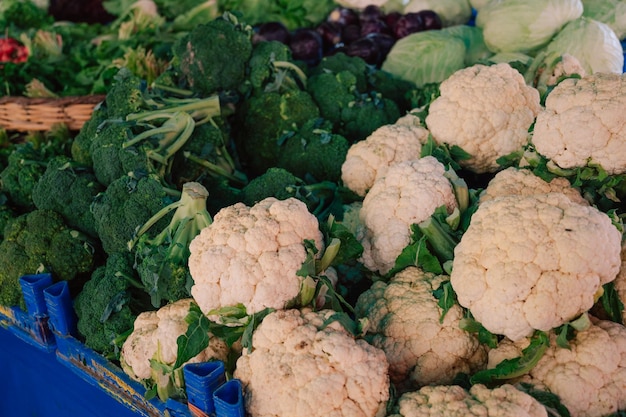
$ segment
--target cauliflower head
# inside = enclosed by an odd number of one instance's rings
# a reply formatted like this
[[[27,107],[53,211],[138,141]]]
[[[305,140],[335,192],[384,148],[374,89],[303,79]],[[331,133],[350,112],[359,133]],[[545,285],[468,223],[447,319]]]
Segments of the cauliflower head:
[[[363,198],[372,186],[377,176],[383,175],[391,164],[420,158],[422,145],[428,139],[429,133],[424,127],[406,123],[395,124],[383,125],[370,134],[366,139],[355,143],[349,148],[344,162],[341,168],[341,178],[345,186]]]
[[[205,314],[217,308],[244,304],[249,315],[267,308],[281,309],[287,307],[299,294],[303,278],[297,274],[307,257],[306,240],[312,241],[320,254],[323,250],[324,242],[317,218],[309,212],[305,203],[295,198],[281,200],[269,197],[250,207],[240,203],[225,207],[214,216],[213,223],[203,229],[190,243],[189,271],[194,281],[191,291],[191,295]]]
[[[396,163],[390,166],[385,174],[379,177],[365,197],[359,213],[364,232],[359,237],[364,248],[361,260],[368,269],[384,274],[394,266],[396,258],[410,242],[412,224],[419,223],[429,218],[438,207],[445,205],[450,214],[458,206],[452,185],[445,175],[446,169],[435,157],[428,156],[420,159]]]
[[[448,277],[425,272],[416,267],[408,267],[393,276],[389,282],[377,281],[356,300],[355,313],[357,317],[367,319],[368,324],[366,338],[371,344],[382,349],[388,357],[390,378],[398,390],[405,391],[415,389],[427,385],[450,384],[458,373],[471,373],[486,366],[487,351],[473,335],[460,328],[460,322],[463,317],[463,310],[457,304],[447,311],[441,323],[442,310],[433,294]]]
[[[527,417],[548,417],[547,411],[543,405],[530,395],[509,384],[505,384],[491,389],[481,384],[471,386],[469,392],[457,385],[448,385],[426,386],[417,391],[405,393],[399,399],[396,408],[397,414],[393,414],[388,417],[497,417],[504,416]]]
[[[480,202],[482,203],[500,196],[515,195],[523,195],[544,194],[554,192],[559,192],[564,194],[574,202],[585,205],[589,204],[577,189],[571,186],[571,183],[565,178],[561,177],[557,177],[548,182],[536,175],[532,171],[525,169],[519,169],[512,166],[501,171],[497,172],[480,195]]]
[[[361,339],[356,339],[336,321],[324,326],[325,321],[337,312],[330,310],[314,311],[308,308],[278,310],[267,315],[253,333],[252,350],[244,349],[237,361],[233,376],[242,382],[244,389],[244,398],[247,415],[254,417],[288,416],[293,417],[363,417],[384,416],[389,395],[388,363],[384,352]]]
[[[461,305],[469,309],[475,318],[490,332],[518,340],[531,334],[535,329],[546,331],[566,323],[592,307],[595,295],[602,285],[615,279],[620,266],[621,234],[606,214],[591,206],[575,203],[560,192],[522,196],[516,195],[499,197],[480,204],[460,242],[455,249],[451,275],[451,283]]]
[[[526,84],[524,77],[506,62],[488,66],[478,64],[459,70],[440,84],[440,96],[431,103],[425,122],[435,142],[458,146],[471,155],[469,159],[459,161],[460,165],[475,173],[483,173],[496,172],[500,167],[496,159],[521,149],[528,141],[530,128],[541,108],[539,90]]]
[[[135,321],[133,330],[124,343],[121,350],[120,361],[124,372],[133,379],[141,382],[155,378],[154,371],[149,362],[154,359],[163,364],[172,365],[177,361],[177,338],[186,333],[189,324],[185,320],[189,312],[190,306],[193,300],[189,298],[179,300],[173,303],[168,304],[155,311],[148,311],[140,313]],[[206,362],[212,359],[226,361],[230,350],[226,343],[221,339],[210,336],[210,342],[208,347],[186,363]]]
[[[626,173],[626,91],[626,74],[602,73],[595,73],[578,79],[570,78],[562,81],[547,96],[544,109],[537,114],[532,140],[537,152],[556,163],[559,167],[567,169],[586,166],[590,163],[600,164],[609,174],[619,174]]]
[[[518,380],[529,383],[541,389],[546,389],[559,396],[563,404],[569,411],[572,417],[599,417],[606,416],[626,408],[626,327],[614,322],[591,317],[591,325],[588,329],[577,332],[573,340],[569,340],[569,349],[558,346],[555,331],[550,334],[550,346],[536,365],[525,375]],[[508,339],[503,339],[496,348],[489,352],[489,367],[493,367],[503,360],[518,357],[527,344],[527,338],[514,343]]]

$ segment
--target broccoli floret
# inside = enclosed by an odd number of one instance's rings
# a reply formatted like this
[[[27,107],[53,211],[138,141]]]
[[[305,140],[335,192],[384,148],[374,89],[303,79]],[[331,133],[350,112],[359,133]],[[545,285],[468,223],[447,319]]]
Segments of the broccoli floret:
[[[129,124],[121,121],[110,120],[103,123],[92,138],[90,149],[90,153],[92,157],[92,165],[94,174],[98,181],[105,186],[107,186],[117,179],[126,175],[130,172],[141,172],[146,173],[151,171],[151,166],[146,155],[146,151],[143,147],[139,146],[124,147],[134,136]]]
[[[255,44],[251,57],[248,63],[248,80],[254,90],[269,91],[283,91],[296,88],[300,88],[306,85],[307,76],[304,70],[293,61],[291,50],[286,44],[278,41],[263,41]]]
[[[115,180],[105,190],[96,196],[90,208],[94,218],[95,228],[104,250],[108,254],[128,251],[128,242],[132,239],[138,228],[157,212],[172,202],[172,198],[167,190],[162,185],[160,179],[153,176],[146,176],[126,175]]]
[[[99,104],[94,109],[89,119],[85,122],[72,142],[70,152],[73,159],[77,162],[91,167],[93,163],[90,149],[93,139],[96,135],[99,128],[108,118],[108,113],[105,106]]]
[[[267,92],[254,95],[243,102],[239,110],[235,115],[237,129],[232,133],[244,168],[254,176],[264,172],[269,168],[276,165],[282,142],[309,119],[319,117],[319,110],[310,94],[304,90],[294,89],[282,93],[276,92]]]
[[[350,144],[346,138],[332,131],[333,127],[332,123],[321,118],[316,118],[308,121],[284,142],[281,148],[277,166],[284,168],[301,178],[311,178],[317,181],[331,181],[338,182],[341,178],[341,168],[345,160]]]
[[[52,210],[58,212],[69,226],[74,228],[93,237],[97,236],[94,224],[93,215],[90,211],[90,205],[97,194],[104,190],[104,186],[98,182],[93,172],[90,168],[78,163],[67,156],[59,156],[50,160],[45,171],[33,189],[32,199],[36,208]]]
[[[74,300],[74,307],[77,317],[77,328],[86,346],[111,359],[118,359],[121,340],[125,334],[133,329],[134,321],[139,312],[145,310],[145,303],[133,283],[138,282],[138,278],[133,268],[133,257],[130,252],[124,253],[119,252],[108,256],[105,264],[95,269],[91,276]]]
[[[300,200],[306,204],[310,212],[316,216],[323,223],[330,214],[338,213],[343,211],[344,191],[337,183],[330,181],[324,181],[312,183],[308,183],[283,168],[277,167],[271,167],[267,171],[253,179],[242,189],[241,199],[244,204],[251,206],[268,197],[273,197],[282,200],[292,197]]]
[[[211,122],[196,126],[190,137],[179,152],[174,156],[171,172],[172,177],[170,181],[178,190],[186,182],[197,181],[206,176],[218,178],[224,178],[235,184],[247,184],[247,176],[236,166],[236,158],[230,154],[235,152],[229,142],[228,123],[221,117]]]
[[[9,221],[18,216],[19,214],[9,203],[7,196],[3,193],[0,193],[0,240],[4,239],[4,230],[7,225]]]
[[[150,99],[147,93],[147,85],[146,81],[131,72],[128,68],[122,67],[114,77],[114,81],[106,95],[105,101],[109,118],[125,118],[128,114],[150,109],[149,101]]]
[[[354,75],[356,79],[354,84],[358,92],[365,92],[368,88],[368,77],[372,70],[370,66],[361,58],[356,56],[350,56],[340,52],[332,55],[326,56],[315,66],[309,69],[309,77],[313,77],[324,73],[337,74],[346,71]]]
[[[221,16],[209,22],[197,26],[180,39],[173,45],[174,65],[179,68],[187,82],[188,88],[200,95],[206,95],[225,90],[235,90],[244,82],[246,74],[246,64],[252,53],[252,30],[250,26],[240,23],[232,13],[227,12]]]
[[[352,143],[362,140],[369,136],[375,130],[384,125],[395,123],[401,114],[397,104],[392,100],[381,96],[379,93],[374,92],[370,94],[364,94],[348,106],[342,109],[341,116],[341,126],[336,131],[344,136]]]
[[[27,211],[34,209],[34,204],[32,198],[32,193],[35,186],[45,171],[47,163],[46,157],[36,150],[30,141],[26,143],[19,144],[9,156],[7,165],[4,170],[0,173],[1,189],[8,197],[12,204]]]
[[[179,200],[167,206],[157,213],[144,224],[131,242],[129,248],[135,252],[135,267],[147,292],[150,296],[154,307],[159,308],[165,303],[191,297],[190,291],[194,281],[187,266],[190,241],[199,234],[201,230],[212,223],[212,219],[207,209],[208,190],[196,181],[183,184],[182,194]],[[146,232],[173,210],[175,210],[169,224],[158,232],[154,238],[150,238]]]
[[[294,190],[297,185],[302,184],[302,180],[297,177],[289,171],[283,168],[277,167],[271,167],[263,174],[253,179],[242,189],[241,194],[242,202],[248,206],[252,206],[258,202],[268,197],[274,197],[280,200],[284,200],[294,196]]]
[[[19,279],[22,275],[43,272],[50,272],[56,280],[74,281],[79,286],[91,273],[99,260],[99,255],[97,242],[85,235],[69,227],[58,213],[51,210],[36,210],[21,215],[10,221],[5,230],[5,238],[0,244],[0,303],[7,306],[18,305],[23,306],[23,299],[19,285]]]
[[[0,4],[0,30],[4,32],[7,29],[14,27],[20,29],[40,28],[52,23],[54,20],[52,16],[47,13],[47,10],[38,6],[32,0],[3,0]]]
[[[369,75],[368,80],[373,90],[379,92],[383,97],[393,100],[397,105],[402,115],[416,107],[414,101],[414,97],[419,94],[420,90],[414,83],[400,78],[392,74],[382,70],[374,70]]]
[[[314,99],[319,108],[320,115],[334,124],[339,127],[342,120],[342,110],[355,101],[358,94],[357,81],[357,77],[354,73],[344,70],[337,73],[325,72],[309,77],[307,81],[307,90]]]
[[[320,109],[321,116],[334,123],[334,132],[343,136],[351,143],[361,140],[368,136],[377,128],[385,124],[392,124],[406,111],[411,110],[410,90],[406,91],[406,99],[403,94],[399,106],[395,100],[399,98],[405,85],[399,80],[397,86],[392,78],[384,78],[384,74],[376,75],[376,70],[369,67],[361,57],[350,57],[340,53],[323,59],[321,63],[310,71],[307,83],[307,91],[312,95]]]

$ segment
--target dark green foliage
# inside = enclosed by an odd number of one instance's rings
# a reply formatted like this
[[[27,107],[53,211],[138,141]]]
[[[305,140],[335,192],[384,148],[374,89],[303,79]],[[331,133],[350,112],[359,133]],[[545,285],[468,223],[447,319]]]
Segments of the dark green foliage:
[[[50,210],[35,210],[15,218],[8,223],[5,232],[4,240],[0,244],[0,305],[22,305],[23,301],[19,284],[19,279],[22,275],[40,272],[50,272],[56,280],[80,280],[90,275],[98,260],[99,255],[95,241],[87,236],[67,226],[59,214]]]
[[[209,95],[220,91],[237,89],[243,82],[245,78],[246,64],[252,52],[251,28],[238,22],[234,15],[228,13],[209,22],[197,26],[174,44],[173,49],[175,63],[186,80],[189,88],[199,95]]]
[[[36,208],[52,210],[58,212],[69,226],[74,228],[91,236],[96,236],[93,215],[90,211],[90,205],[97,194],[104,190],[104,186],[98,182],[94,174],[90,168],[77,163],[67,156],[59,156],[50,160],[45,171],[33,189],[32,198]]]
[[[10,205],[7,196],[0,192],[0,240],[4,238],[4,230],[9,221],[19,215],[17,211]]]
[[[52,16],[48,15],[46,9],[38,7],[35,3],[29,0],[2,0],[2,4],[0,4],[0,31],[11,28],[27,29],[36,28],[40,28],[53,22]]]
[[[350,145],[346,138],[332,132],[332,123],[320,118],[316,118],[308,121],[282,144],[280,155],[278,159],[277,166],[284,168],[301,178],[311,178],[315,181],[331,181],[338,182],[341,178],[341,167],[345,160],[348,149]]]
[[[241,157],[244,169],[249,169],[252,175],[257,175],[276,165],[281,146],[283,141],[309,119],[319,117],[319,109],[308,92],[297,89],[282,93],[276,92],[267,92],[253,96],[244,102],[235,116],[237,129],[234,133],[236,144]]]
[[[118,347],[113,343],[116,338],[133,328],[134,321],[139,311],[144,309],[144,305],[140,303],[141,297],[137,298],[137,291],[132,284],[133,280],[138,280],[133,266],[132,254],[128,253],[116,253],[107,257],[106,264],[99,267],[92,273],[91,277],[84,285],[82,290],[74,300],[74,308],[78,319],[77,324],[78,332],[84,339],[85,345],[107,357],[118,356]]]
[[[107,186],[117,179],[126,175],[131,172],[139,172],[146,173],[151,171],[151,167],[143,147],[139,146],[124,147],[123,144],[133,137],[133,133],[128,123],[113,120],[109,120],[101,125],[92,139],[90,150],[92,158],[93,172],[100,183]]]
[[[104,191],[97,195],[91,206],[91,212],[93,213],[96,231],[102,243],[102,247],[107,254],[128,251],[128,242],[133,238],[136,231],[141,226],[153,215],[172,201],[161,184],[159,179],[149,176],[138,177],[127,175],[119,178],[111,183]]]

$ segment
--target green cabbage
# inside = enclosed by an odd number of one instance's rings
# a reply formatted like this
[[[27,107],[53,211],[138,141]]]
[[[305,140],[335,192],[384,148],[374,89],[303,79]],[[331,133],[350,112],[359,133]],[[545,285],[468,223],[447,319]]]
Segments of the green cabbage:
[[[584,7],[583,16],[597,20],[606,24],[614,30],[618,38],[622,39],[626,38],[626,0],[582,0],[583,5]]]
[[[556,56],[561,56],[565,54],[569,54],[577,58],[588,74],[599,72],[622,73],[624,64],[624,53],[620,41],[614,31],[606,24],[593,19],[582,17],[568,23],[563,28],[535,59],[552,59]]]
[[[565,24],[582,16],[583,8],[581,0],[492,0],[478,10],[476,18],[476,26],[482,28],[485,42],[493,52],[516,52],[531,53],[546,45],[552,38]]]
[[[441,30],[457,37],[463,41],[466,47],[465,58],[465,65],[470,66],[484,60],[493,54],[488,48],[484,41],[482,30],[478,27],[466,25],[454,25]]]
[[[398,40],[391,49],[382,65],[382,69],[400,78],[414,83],[419,87],[431,83],[441,82],[458,70],[464,68],[467,49],[463,40],[451,33],[443,30],[430,30],[412,34]]]
[[[404,13],[413,12],[417,12],[423,10],[433,10],[441,19],[444,27],[467,23],[472,16],[472,8],[468,0],[411,0],[404,6]]]

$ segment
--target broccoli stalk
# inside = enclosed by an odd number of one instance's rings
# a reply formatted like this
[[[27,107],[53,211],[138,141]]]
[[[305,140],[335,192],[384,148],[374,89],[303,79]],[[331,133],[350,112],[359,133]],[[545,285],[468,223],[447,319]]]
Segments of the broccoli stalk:
[[[135,267],[146,290],[150,294],[153,307],[160,307],[163,300],[172,302],[189,296],[189,291],[193,281],[187,267],[187,263],[189,256],[189,244],[200,232],[204,228],[212,223],[212,219],[206,207],[208,192],[204,186],[195,182],[184,183],[181,196],[179,200],[166,206],[154,215],[140,228],[135,236],[128,244],[128,248],[135,251]],[[145,233],[165,216],[175,210],[169,224],[152,239]]]

